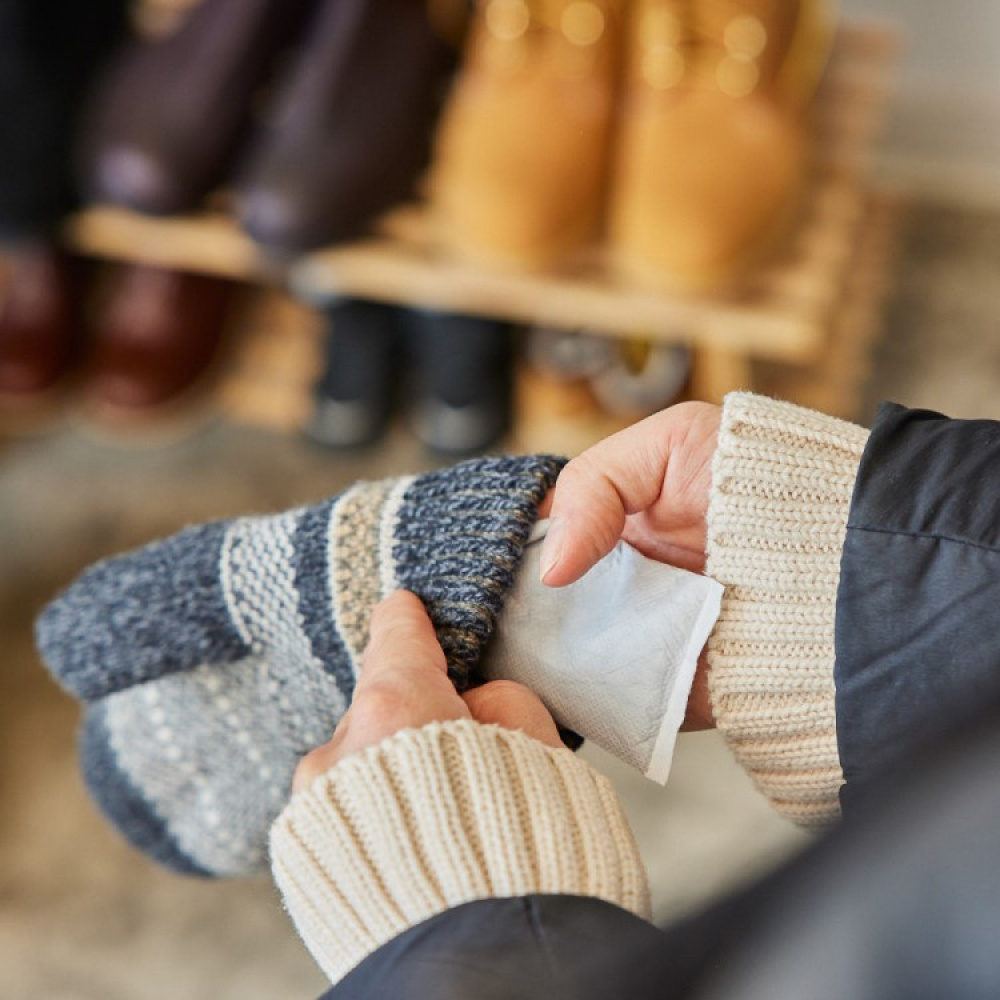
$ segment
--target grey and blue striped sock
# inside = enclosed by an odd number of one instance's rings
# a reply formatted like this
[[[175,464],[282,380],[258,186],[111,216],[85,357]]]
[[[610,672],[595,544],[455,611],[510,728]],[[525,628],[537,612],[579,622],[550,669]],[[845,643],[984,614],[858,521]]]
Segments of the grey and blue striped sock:
[[[93,566],[42,612],[35,629],[42,657],[55,678],[85,705],[80,748],[87,786],[108,817],[134,845],[176,871],[235,876],[264,867],[268,828],[287,797],[297,759],[327,739],[350,701],[374,603],[397,588],[411,589],[424,600],[448,659],[450,673],[460,688],[475,680],[476,667],[515,574],[538,507],[564,462],[549,455],[479,459],[419,476],[359,484],[327,501],[281,514],[209,523]]]

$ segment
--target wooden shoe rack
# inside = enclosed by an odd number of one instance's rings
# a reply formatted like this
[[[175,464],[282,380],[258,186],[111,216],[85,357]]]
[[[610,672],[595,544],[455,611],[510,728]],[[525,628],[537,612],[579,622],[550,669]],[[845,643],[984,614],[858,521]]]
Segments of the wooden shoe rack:
[[[502,274],[485,271],[437,253],[421,206],[407,206],[388,215],[373,238],[316,252],[282,265],[266,259],[223,212],[155,220],[114,208],[92,207],[69,221],[68,239],[80,252],[101,258],[132,260],[235,277],[261,284],[262,293],[249,311],[218,394],[219,406],[233,418],[284,430],[300,428],[308,416],[310,384],[319,366],[319,325],[315,313],[276,288],[292,288],[303,301],[318,304],[342,294],[505,318],[519,323],[686,344],[694,351],[690,395],[715,401],[733,388],[753,388],[844,416],[854,415],[866,375],[869,348],[879,329],[879,308],[888,282],[896,211],[886,198],[868,191],[866,160],[883,115],[898,47],[897,32],[886,24],[846,23],[841,27],[830,66],[815,107],[815,161],[800,217],[781,254],[757,271],[737,296],[679,297],[640,291],[615,281],[597,256],[564,273],[547,275]],[[601,413],[579,384],[560,384],[526,371],[522,379],[514,437],[517,447],[576,451],[626,421]]]

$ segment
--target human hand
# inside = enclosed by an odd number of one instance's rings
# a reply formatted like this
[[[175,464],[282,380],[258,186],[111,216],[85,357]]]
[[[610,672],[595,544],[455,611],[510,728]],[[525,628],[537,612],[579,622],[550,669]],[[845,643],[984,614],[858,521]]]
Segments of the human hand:
[[[696,572],[703,571],[705,562],[706,524],[712,461],[716,448],[721,416],[720,407],[702,402],[685,402],[661,411],[589,448],[566,465],[542,513],[551,518],[541,555],[541,581],[550,587],[573,583],[624,539],[649,558]],[[707,690],[707,664],[702,656],[689,700],[685,728],[703,728],[714,723]]]
[[[329,742],[301,758],[294,777],[293,790],[299,790],[348,755],[374,745],[403,728],[417,728],[432,722],[469,719],[522,731],[548,746],[563,747],[553,719],[537,696],[527,688],[512,681],[493,681],[459,696],[448,677],[445,656],[421,600],[409,591],[398,591],[379,603],[372,614],[370,637],[351,705],[341,720]]]
[[[716,446],[722,410],[716,405],[685,401],[660,412],[601,441],[569,462],[561,472],[547,509],[551,522],[543,546],[541,565],[542,582],[552,587],[572,583],[612,550],[620,538],[627,541],[648,557],[698,572],[704,569],[707,512],[712,460]]]

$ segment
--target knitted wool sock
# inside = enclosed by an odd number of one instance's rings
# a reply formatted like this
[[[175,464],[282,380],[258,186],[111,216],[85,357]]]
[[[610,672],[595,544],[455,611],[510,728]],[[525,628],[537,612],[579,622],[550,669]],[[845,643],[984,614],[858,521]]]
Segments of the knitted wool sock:
[[[397,588],[411,589],[424,600],[459,688],[469,683],[512,581],[539,504],[557,477],[563,460],[547,456],[479,459],[415,477],[360,484],[323,503],[273,516],[210,523],[93,566],[41,613],[36,636],[44,661],[57,680],[86,706],[81,735],[81,759],[87,786],[105,813],[131,842],[167,866],[188,873],[235,876],[264,866],[268,830],[287,798],[299,756],[326,740],[350,702],[373,604]]]

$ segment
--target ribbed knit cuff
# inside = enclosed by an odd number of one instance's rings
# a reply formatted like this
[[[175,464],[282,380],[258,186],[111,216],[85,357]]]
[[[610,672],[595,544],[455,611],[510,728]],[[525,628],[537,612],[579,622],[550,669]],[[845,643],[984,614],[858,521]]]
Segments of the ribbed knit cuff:
[[[649,899],[646,875],[627,819],[609,781],[568,750],[549,748],[520,732],[460,720],[401,731],[376,746],[348,757],[294,796],[271,830],[272,871],[298,932],[322,970],[336,983],[374,950],[411,927],[457,905],[477,899],[538,894],[570,894],[596,897],[648,918]]]
[[[740,392],[726,397],[713,469],[708,518],[707,573],[726,586],[720,618],[708,645],[710,694],[716,723],[744,768],[781,814],[804,826],[823,826],[839,816],[838,791],[843,781],[837,746],[834,693],[834,626],[841,557],[854,483],[868,430],[791,404]]]

